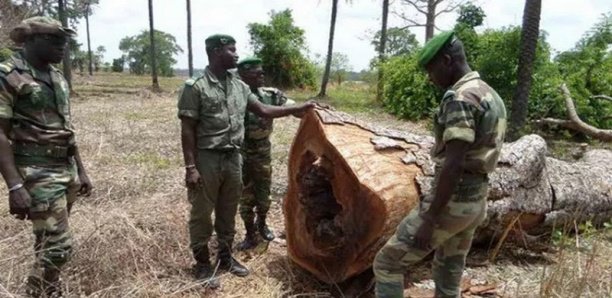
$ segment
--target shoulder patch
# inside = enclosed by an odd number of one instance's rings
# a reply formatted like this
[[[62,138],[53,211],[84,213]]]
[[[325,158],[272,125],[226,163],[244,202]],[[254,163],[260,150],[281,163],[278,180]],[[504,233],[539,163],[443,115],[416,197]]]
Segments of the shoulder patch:
[[[456,92],[453,90],[448,90],[444,93],[443,97],[443,101],[447,101],[456,98]]]
[[[201,77],[193,77],[191,78],[190,78],[185,81],[185,85],[189,86],[193,86]]]

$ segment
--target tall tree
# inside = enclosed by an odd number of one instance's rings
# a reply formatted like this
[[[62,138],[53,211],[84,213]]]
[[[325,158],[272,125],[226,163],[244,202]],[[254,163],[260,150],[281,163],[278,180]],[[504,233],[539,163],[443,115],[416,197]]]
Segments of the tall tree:
[[[380,33],[380,40],[378,49],[379,53],[379,62],[380,64],[384,63],[385,59],[385,55],[387,36],[388,10],[389,12],[389,0],[383,0],[382,7],[382,27]],[[383,89],[384,84],[383,81],[383,71],[382,67],[378,67],[377,95],[377,101],[382,101]]]
[[[67,43],[65,49],[63,61],[63,74],[67,81],[69,86],[70,90],[72,90],[71,74],[72,62],[71,64],[70,48]],[[58,0],[58,6],[57,10],[59,18],[61,22],[63,27],[68,27],[68,25],[65,0]]]
[[[527,115],[529,93],[531,88],[533,67],[534,63],[539,35],[539,29],[541,10],[541,0],[526,0],[525,2],[522,25],[521,33],[520,50],[518,59],[517,84],[513,97],[509,128],[510,128],[509,136],[511,140],[517,139],[525,123]]]
[[[328,50],[325,69],[322,79],[321,88],[319,94],[316,96],[321,98],[326,96],[326,92],[327,86],[329,79],[332,59],[333,53],[333,45],[335,29],[337,12],[338,4],[339,0],[332,0],[332,8],[331,17],[329,38],[328,45]]]
[[[87,37],[88,57],[88,71],[90,76],[94,75],[93,74],[93,62],[91,46],[90,33],[89,20],[89,16],[91,12],[90,9],[91,9],[89,0],[85,4],[85,11],[86,31]]]
[[[406,27],[425,27],[425,40],[427,41],[433,37],[435,28],[436,29],[435,21],[437,17],[443,14],[452,12],[462,5],[466,1],[460,0],[402,0],[401,3],[415,9],[418,14],[425,16],[425,22],[414,20],[418,17],[411,17],[406,15],[405,13],[397,14],[408,23]],[[447,4],[440,10],[440,5],[444,2]]]
[[[153,9],[153,0],[148,0],[149,12],[149,18],[150,50],[151,71],[152,81],[152,89],[155,91],[160,91],[160,86],[159,86],[157,70],[156,60],[155,41]]]
[[[186,0],[187,20],[187,28],[188,58],[188,62],[189,76],[192,77],[193,75],[193,64],[192,43],[192,36],[191,15],[191,2],[190,0]]]

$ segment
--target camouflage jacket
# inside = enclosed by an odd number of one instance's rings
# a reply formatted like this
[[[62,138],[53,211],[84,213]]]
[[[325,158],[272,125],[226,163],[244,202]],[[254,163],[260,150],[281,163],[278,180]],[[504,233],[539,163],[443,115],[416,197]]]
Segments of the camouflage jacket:
[[[15,143],[34,143],[42,145],[51,144],[55,145],[66,146],[74,144],[74,130],[71,120],[69,94],[69,87],[64,77],[56,68],[52,67],[49,74],[51,82],[46,82],[43,78],[41,72],[29,65],[23,56],[22,52],[16,52],[8,59],[0,63],[0,118],[10,119],[12,124],[12,130],[9,138]]]
[[[466,155],[464,166],[466,172],[477,174],[489,173],[494,170],[499,156],[505,135],[507,123],[506,110],[503,102],[498,93],[482,80],[476,71],[467,74],[446,91],[437,113],[434,117],[434,124],[435,144],[431,151],[432,158],[439,167],[444,161],[446,153],[446,143],[451,140],[461,140],[471,144]]]
[[[259,99],[253,94],[250,89],[235,73],[228,71],[225,82],[219,81],[207,66],[202,76],[187,80],[180,94],[178,104],[178,118],[187,117],[197,120],[197,145],[199,149],[213,149],[217,150],[240,149],[244,140],[244,120],[248,101]]]
[[[269,137],[273,130],[273,119],[260,117],[250,112],[248,112],[245,118],[245,137],[246,141],[251,140],[261,140]],[[281,91],[275,88],[267,87],[260,87],[257,91],[257,95],[260,102],[268,105],[281,106],[287,103],[287,99]]]

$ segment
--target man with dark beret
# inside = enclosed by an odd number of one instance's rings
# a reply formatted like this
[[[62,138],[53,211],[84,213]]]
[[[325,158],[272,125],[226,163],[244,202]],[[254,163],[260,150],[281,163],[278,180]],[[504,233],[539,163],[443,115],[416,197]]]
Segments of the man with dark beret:
[[[242,193],[242,158],[240,152],[244,139],[244,123],[247,110],[261,117],[273,118],[302,113],[315,106],[312,102],[294,106],[280,107],[262,104],[251,90],[235,73],[229,70],[235,68],[238,60],[234,38],[228,35],[218,34],[208,37],[205,41],[209,64],[202,75],[187,80],[179,97],[178,106],[178,116],[181,122],[181,135],[186,173],[185,177],[189,200],[192,206],[189,219],[190,247],[196,262],[194,269],[195,277],[213,289],[219,286],[219,281],[214,277],[215,269],[226,270],[237,276],[246,276],[250,271],[233,258],[231,253],[235,230],[235,219],[238,203]],[[208,242],[214,230],[217,235],[217,262],[212,267],[209,258]],[[213,211],[215,215],[214,225],[211,218]]]
[[[404,275],[411,265],[425,258],[430,252],[435,251],[433,263],[433,279],[435,283],[435,297],[460,297],[460,281],[475,230],[486,217],[486,200],[488,189],[488,174],[494,170],[499,156],[505,135],[507,119],[504,103],[496,91],[480,78],[478,72],[471,70],[467,63],[463,45],[453,32],[443,32],[430,40],[423,48],[418,59],[419,65],[426,70],[432,83],[442,89],[446,90],[434,119],[435,144],[430,155],[437,166],[431,194],[426,196],[402,221],[393,235],[375,257],[373,267],[376,278],[376,297],[403,297]]]
[[[267,214],[270,207],[271,169],[271,147],[270,136],[273,130],[273,119],[260,117],[249,111],[245,118],[245,138],[242,152],[244,161],[243,172],[244,191],[240,202],[239,212],[244,222],[246,233],[244,241],[240,243],[239,249],[243,250],[252,248],[257,245],[257,232],[265,241],[272,241],[275,236],[268,226],[266,220]],[[279,89],[271,87],[264,87],[265,75],[262,66],[263,61],[259,58],[252,56],[238,61],[238,73],[241,79],[250,87],[253,94],[257,95],[259,101],[267,105],[282,106],[293,101],[287,98]]]
[[[77,195],[91,195],[92,186],[81,161],[75,138],[75,131],[71,121],[69,93],[68,84],[60,72],[51,65],[61,62],[66,44],[76,32],[61,25],[58,21],[48,17],[33,17],[23,21],[10,32],[10,39],[24,48],[0,64],[0,171],[8,187],[10,213],[21,219],[30,219],[33,224],[36,258],[28,283],[27,292],[32,296],[61,297],[60,271],[69,259],[72,251],[72,237],[68,223],[68,216]]]

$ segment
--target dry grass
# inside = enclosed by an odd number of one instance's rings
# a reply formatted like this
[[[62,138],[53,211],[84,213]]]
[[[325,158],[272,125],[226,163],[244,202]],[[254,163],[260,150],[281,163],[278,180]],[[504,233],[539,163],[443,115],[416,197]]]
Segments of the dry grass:
[[[189,207],[182,181],[179,127],[176,117],[176,91],[181,79],[162,79],[161,84],[166,93],[157,95],[147,91],[148,79],[106,74],[93,79],[77,78],[76,90],[81,96],[73,101],[73,117],[78,130],[78,140],[87,168],[96,188],[93,196],[77,203],[70,221],[75,236],[75,253],[63,276],[72,297],[328,297],[335,287],[322,284],[289,261],[283,243],[275,242],[254,252],[236,254],[253,272],[244,279],[222,273],[222,288],[216,291],[206,291],[189,276],[192,262],[188,247],[187,220]],[[590,249],[573,246],[551,255],[536,255],[529,259],[510,249],[503,249],[498,264],[484,268],[468,268],[468,274],[487,281],[500,283],[500,289],[508,297],[542,296],[551,297],[610,297],[612,262],[608,256],[612,254],[611,236],[603,234],[589,237]],[[23,283],[33,259],[31,252],[33,240],[29,223],[12,219],[9,215],[6,200],[0,201],[0,297],[18,297],[24,294]],[[277,119],[273,136],[273,203],[270,217],[274,230],[283,230],[283,223],[279,202],[286,189],[286,167],[287,153],[299,123],[296,118]],[[383,125],[425,131],[424,126],[402,122],[376,112],[362,115]],[[418,282],[430,277],[424,265],[415,270],[411,278]],[[243,237],[243,225],[237,216],[237,242]],[[6,197],[6,189],[2,186],[2,194]]]

